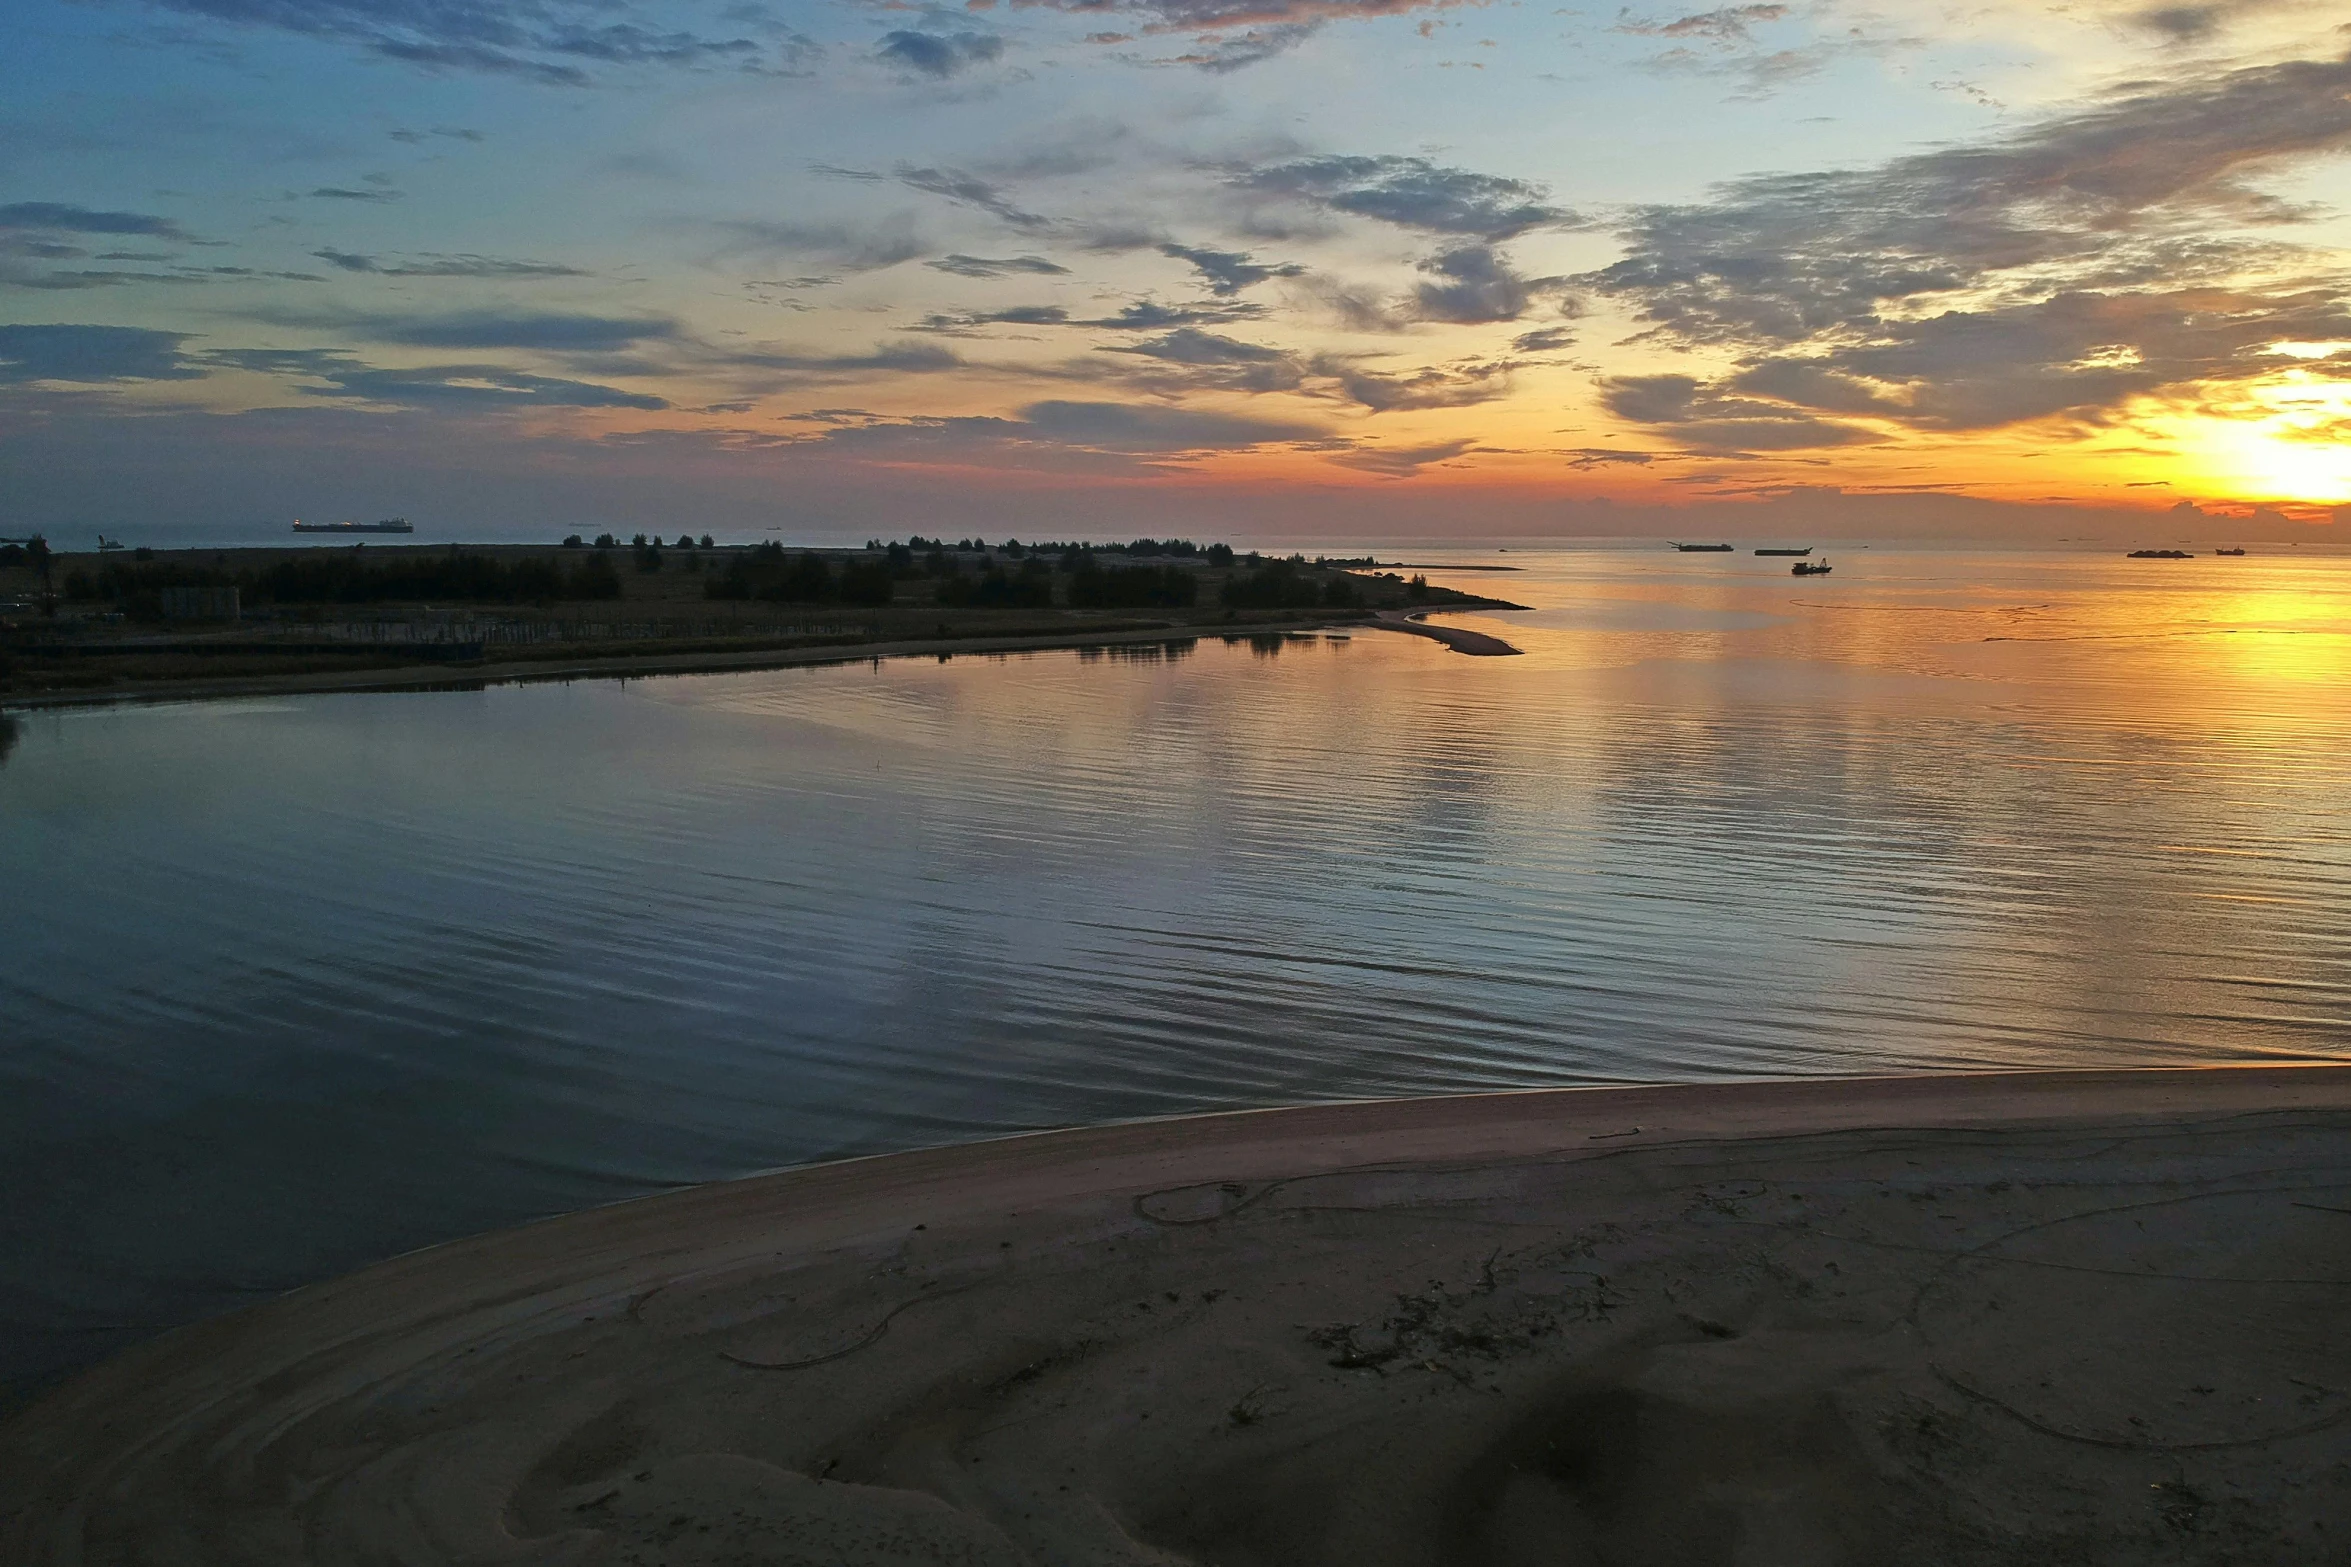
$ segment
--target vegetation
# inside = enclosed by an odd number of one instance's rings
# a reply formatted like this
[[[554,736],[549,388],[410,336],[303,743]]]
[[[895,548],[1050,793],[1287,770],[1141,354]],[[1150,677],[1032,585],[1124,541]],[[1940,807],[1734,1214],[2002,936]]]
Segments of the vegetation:
[[[1352,578],[1332,578],[1328,586],[1318,582],[1296,559],[1267,559],[1254,571],[1239,571],[1225,581],[1225,604],[1231,608],[1351,608],[1362,599]]]
[[[1053,571],[1045,562],[1032,556],[1026,559],[1016,573],[1008,573],[999,565],[991,564],[974,578],[952,571],[940,578],[935,593],[936,601],[945,607],[1044,608],[1054,604]]]
[[[725,570],[705,583],[705,597],[715,600],[754,600],[785,603],[818,603],[833,602],[870,607],[890,604],[897,585],[887,562],[846,562],[837,575],[825,558],[810,551],[791,558],[779,543],[769,542],[732,556]]]
[[[137,613],[167,587],[236,587],[253,603],[308,604],[356,604],[441,600],[512,605],[573,600],[607,600],[621,597],[621,582],[606,559],[590,556],[568,571],[554,561],[527,559],[506,562],[453,547],[443,556],[395,554],[380,561],[365,559],[357,552],[319,551],[241,571],[170,562],[146,564],[111,561],[69,573],[65,586],[69,600],[118,602]]]
[[[1198,600],[1199,574],[1179,566],[1101,569],[1089,557],[1071,574],[1069,600],[1072,607],[1091,608],[1189,607]]]

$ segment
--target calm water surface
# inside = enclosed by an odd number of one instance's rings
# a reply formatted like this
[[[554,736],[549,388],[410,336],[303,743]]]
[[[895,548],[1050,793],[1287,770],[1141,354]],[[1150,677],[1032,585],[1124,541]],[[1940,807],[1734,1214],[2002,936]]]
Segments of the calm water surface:
[[[644,681],[23,714],[0,766],[0,1375],[15,1395],[134,1338],[411,1247],[547,1213],[780,1165],[1062,1124],[1280,1102],[1529,1086],[1947,1068],[2246,1061],[2351,1054],[2351,560],[2264,557],[2167,563],[2087,555],[1837,551],[1834,577],[1798,582],[1776,561],[1637,549],[1427,557],[1519,562],[1519,574],[1437,574],[1535,607],[1465,620],[1524,646],[1526,658],[1481,660],[1388,632],[1118,657],[1069,653]]]

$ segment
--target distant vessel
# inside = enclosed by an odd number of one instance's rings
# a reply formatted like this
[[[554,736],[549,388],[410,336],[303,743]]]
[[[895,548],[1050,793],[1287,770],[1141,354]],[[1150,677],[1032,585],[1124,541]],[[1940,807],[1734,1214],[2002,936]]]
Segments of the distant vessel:
[[[2152,559],[2181,560],[2194,558],[2193,553],[2175,549],[2143,549],[2130,552],[2126,558],[2137,559]]]
[[[343,534],[359,533],[382,534],[408,534],[413,532],[412,526],[403,518],[391,518],[369,523],[348,522],[332,523],[308,523],[298,520],[293,523],[293,531],[300,533],[320,533]]]
[[[1801,557],[1811,555],[1811,546],[1801,548],[1758,548],[1753,553],[1758,556]]]
[[[1794,576],[1828,575],[1834,567],[1828,562],[1824,560],[1818,562],[1798,561],[1791,569]]]
[[[1675,543],[1673,547],[1679,552],[1688,553],[1715,552],[1731,552],[1735,547],[1728,543],[1716,544],[1693,544]]]
[[[2216,548],[2214,553],[2219,556],[2244,556],[2247,552],[2242,546],[2232,548]]]

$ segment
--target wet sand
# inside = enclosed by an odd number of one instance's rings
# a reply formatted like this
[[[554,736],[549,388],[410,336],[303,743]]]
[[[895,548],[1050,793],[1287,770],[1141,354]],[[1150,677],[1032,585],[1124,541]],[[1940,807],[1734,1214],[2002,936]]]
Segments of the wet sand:
[[[686,1191],[426,1250],[155,1341],[71,1382],[0,1430],[0,1560],[15,1563],[1220,1563],[2107,1563],[2346,1560],[2351,1531],[2351,1069],[2320,1067],[1916,1078],[1512,1094],[1272,1111],[1059,1133],[812,1168]]]

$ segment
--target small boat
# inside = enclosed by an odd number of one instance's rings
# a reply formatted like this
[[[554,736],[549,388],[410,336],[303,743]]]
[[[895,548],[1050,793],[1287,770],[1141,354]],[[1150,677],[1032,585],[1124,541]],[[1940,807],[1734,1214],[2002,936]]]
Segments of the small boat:
[[[1727,553],[1733,551],[1734,546],[1728,543],[1712,544],[1687,544],[1677,542],[1672,546],[1680,553]]]
[[[1799,561],[1791,568],[1792,576],[1812,576],[1829,574],[1833,569],[1830,563],[1824,559],[1820,561]]]
[[[2185,560],[2195,558],[2191,552],[2174,549],[2142,549],[2129,552],[2126,558],[2143,559]]]
[[[412,526],[403,518],[389,518],[370,523],[349,522],[331,523],[306,523],[297,519],[293,524],[293,531],[300,533],[353,534],[358,533],[385,534],[408,534],[413,532]]]
[[[1754,551],[1755,556],[1782,557],[1802,557],[1811,555],[1811,546],[1800,548],[1759,548]]]
[[[2218,556],[2233,556],[2240,557],[2246,555],[2246,550],[2240,546],[2231,548],[2216,548],[2213,553]]]

